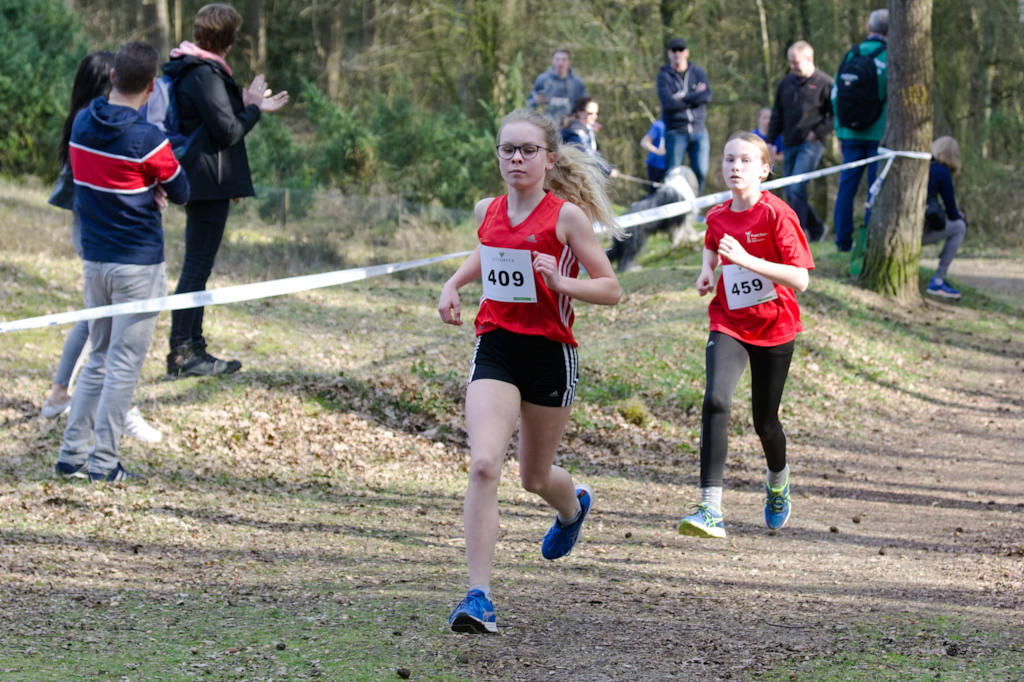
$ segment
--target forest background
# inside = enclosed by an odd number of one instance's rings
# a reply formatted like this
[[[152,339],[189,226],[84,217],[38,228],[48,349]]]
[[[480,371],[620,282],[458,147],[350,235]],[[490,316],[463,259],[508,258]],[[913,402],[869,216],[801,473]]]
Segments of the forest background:
[[[692,62],[706,69],[714,92],[708,120],[714,155],[731,131],[753,128],[758,108],[772,103],[775,85],[787,72],[786,48],[802,38],[814,45],[816,65],[830,75],[849,46],[865,38],[868,13],[886,3],[876,0],[797,1],[649,0],[620,1],[464,0],[389,0],[309,1],[248,0],[235,4],[245,19],[241,37],[228,59],[240,83],[263,71],[274,90],[288,89],[294,99],[282,115],[266,116],[247,139],[264,219],[280,220],[309,208],[323,189],[465,210],[478,198],[501,190],[493,159],[494,131],[503,114],[523,104],[535,77],[549,66],[553,49],[564,45],[573,51],[573,66],[601,107],[600,145],[605,156],[626,174],[642,176],[645,155],[638,143],[660,110],[653,82],[668,38],[678,35],[689,41]],[[970,218],[972,239],[1021,240],[1014,173],[1024,153],[1024,0],[935,0],[933,14],[935,136],[950,134],[959,140],[965,157],[957,197]],[[35,175],[49,182],[56,174],[55,152],[76,63],[89,49],[114,49],[127,40],[148,40],[163,54],[191,33],[191,18],[203,2],[186,0],[0,0],[0,146],[0,173],[12,176]],[[836,177],[816,184],[814,200],[830,215]],[[618,182],[613,193],[623,205],[644,193],[637,185]],[[839,163],[838,146],[833,137],[822,165]],[[721,179],[712,171],[708,190],[720,189]]]

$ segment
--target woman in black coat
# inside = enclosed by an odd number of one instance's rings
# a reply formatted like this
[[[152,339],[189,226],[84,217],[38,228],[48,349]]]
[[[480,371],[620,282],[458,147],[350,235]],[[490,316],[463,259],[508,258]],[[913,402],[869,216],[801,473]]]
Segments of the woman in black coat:
[[[172,80],[181,133],[191,136],[181,161],[193,190],[187,208],[185,255],[175,294],[204,290],[223,236],[231,200],[254,195],[244,137],[258,122],[262,112],[274,112],[288,102],[287,91],[268,97],[264,75],[257,75],[248,89],[244,90],[237,84],[225,59],[236,39],[242,18],[233,7],[223,4],[209,4],[198,10],[194,22],[194,43],[186,41],[171,52],[171,59],[162,68]],[[237,371],[242,366],[238,360],[221,360],[208,353],[202,328],[204,308],[173,310],[167,369],[169,377],[223,374]]]

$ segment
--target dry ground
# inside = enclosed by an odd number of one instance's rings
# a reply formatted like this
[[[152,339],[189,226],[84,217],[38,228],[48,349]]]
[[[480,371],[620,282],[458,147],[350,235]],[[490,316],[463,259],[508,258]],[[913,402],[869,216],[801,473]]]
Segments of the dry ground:
[[[0,636],[0,676],[12,679],[305,679],[495,679],[530,680],[791,679],[1012,679],[1024,675],[1019,653],[1024,645],[1024,341],[1019,324],[987,326],[990,309],[931,304],[913,311],[898,310],[846,283],[806,300],[807,333],[791,381],[784,416],[791,445],[795,511],[787,528],[771,533],[761,523],[763,464],[738,392],[725,501],[729,538],[717,541],[680,537],[675,524],[696,497],[695,413],[646,396],[652,414],[639,426],[612,408],[582,400],[567,436],[563,460],[579,479],[594,485],[597,501],[577,551],[558,563],[541,560],[538,545],[552,514],[516,485],[516,464],[510,459],[501,488],[502,530],[493,586],[500,634],[478,638],[449,633],[443,621],[465,588],[460,517],[466,455],[458,403],[470,339],[431,320],[437,280],[430,278],[330,290],[216,311],[210,330],[248,363],[243,373],[223,379],[159,380],[167,321],[162,319],[138,394],[139,404],[168,438],[154,447],[125,441],[125,461],[151,477],[145,486],[80,486],[49,480],[61,428],[35,417],[61,337],[53,330],[0,339]],[[643,271],[624,281],[632,293],[616,312],[584,310],[580,335],[593,341],[583,361],[605,385],[612,380],[602,363],[637,350],[622,339],[683,307],[687,324],[703,315],[695,296],[659,286]],[[833,326],[844,305],[874,311],[924,350],[869,357],[854,324]],[[2,276],[9,289],[46,283],[72,290],[56,264],[8,251]],[[699,362],[691,342],[667,362]],[[1015,264],[985,263],[1019,274]]]

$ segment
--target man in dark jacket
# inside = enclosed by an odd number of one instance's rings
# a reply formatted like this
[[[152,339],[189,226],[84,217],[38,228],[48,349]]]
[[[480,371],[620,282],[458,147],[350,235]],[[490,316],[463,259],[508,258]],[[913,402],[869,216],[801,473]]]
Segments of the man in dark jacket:
[[[265,98],[266,84],[263,74],[256,76],[248,89],[243,91],[233,78],[225,59],[234,42],[241,24],[241,16],[229,5],[211,4],[199,9],[194,22],[195,43],[186,41],[171,52],[171,59],[163,67],[164,73],[173,79],[181,131],[185,136],[198,132],[181,160],[192,185],[192,195],[187,207],[185,255],[175,294],[205,290],[224,233],[231,200],[254,195],[244,138],[259,120],[262,112],[276,111],[288,103],[287,91]],[[242,366],[238,360],[221,360],[208,353],[203,332],[203,307],[173,311],[167,367],[168,376],[212,375],[236,372]]]
[[[781,133],[785,151],[783,170],[785,176],[799,175],[816,169],[824,151],[823,141],[832,130],[833,120],[831,100],[832,78],[816,68],[813,59],[813,49],[809,43],[801,40],[791,45],[787,53],[791,71],[778,84],[767,139],[774,140]],[[797,215],[809,241],[818,241],[823,237],[825,227],[808,201],[806,181],[786,186],[784,190],[785,199]]]
[[[658,95],[661,102],[665,126],[666,170],[682,165],[684,153],[688,156],[700,188],[704,186],[708,171],[710,147],[706,125],[707,105],[711,99],[711,89],[705,72],[699,67],[689,63],[689,52],[686,41],[681,38],[674,38],[668,42],[667,55],[668,63],[659,70],[656,81]]]
[[[69,158],[75,184],[75,210],[81,219],[84,295],[87,308],[164,296],[167,290],[163,234],[159,202],[185,203],[189,195],[189,183],[164,134],[137,111],[145,104],[153,88],[158,62],[157,52],[147,44],[127,43],[115,56],[110,96],[95,99],[74,119],[69,145]],[[58,476],[111,482],[133,477],[121,467],[118,445],[140,370],[155,329],[157,313],[137,313],[97,319],[89,323],[90,354],[73,395],[63,444],[55,470]]]

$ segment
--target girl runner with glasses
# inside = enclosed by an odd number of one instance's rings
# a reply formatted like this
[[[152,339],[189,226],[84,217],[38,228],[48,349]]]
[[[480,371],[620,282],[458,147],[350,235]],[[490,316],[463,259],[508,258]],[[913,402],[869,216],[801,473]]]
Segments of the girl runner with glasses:
[[[593,231],[593,221],[613,228],[614,214],[605,190],[605,177],[596,161],[578,150],[560,144],[558,131],[549,119],[530,109],[510,112],[499,129],[497,147],[500,171],[509,191],[504,196],[482,199],[475,208],[480,245],[443,286],[437,309],[444,323],[462,325],[459,288],[480,277],[484,293],[474,325],[477,338],[466,395],[466,423],[471,457],[464,511],[465,538],[470,590],[449,616],[448,623],[455,632],[497,632],[489,585],[498,532],[497,489],[505,454],[518,422],[520,478],[523,488],[540,496],[556,511],[556,518],[542,543],[542,555],[551,561],[571,552],[595,497],[588,486],[575,484],[568,472],[552,463],[569,417],[577,379],[577,343],[572,333],[573,299],[614,306],[621,297],[620,285]],[[590,279],[576,279],[582,265]]]
[[[706,348],[706,390],[703,404],[700,449],[701,501],[694,513],[681,519],[679,533],[701,537],[726,537],[722,511],[723,476],[727,451],[728,423],[733,392],[748,360],[751,368],[751,392],[753,421],[767,460],[765,523],[771,529],[781,528],[789,518],[791,504],[785,433],[777,415],[792,356],[795,336],[802,329],[795,291],[806,291],[814,262],[796,215],[782,200],[759,188],[771,169],[767,143],[754,133],[735,133],[725,144],[722,171],[733,198],[708,211],[702,269],[695,283],[698,293],[702,296],[716,289],[715,269],[721,261],[722,270],[715,295],[709,305],[710,333]]]

